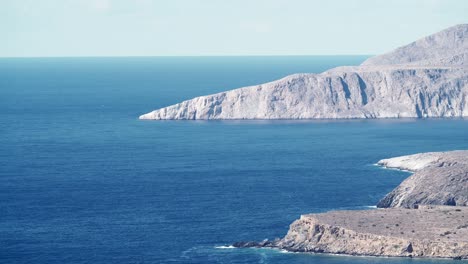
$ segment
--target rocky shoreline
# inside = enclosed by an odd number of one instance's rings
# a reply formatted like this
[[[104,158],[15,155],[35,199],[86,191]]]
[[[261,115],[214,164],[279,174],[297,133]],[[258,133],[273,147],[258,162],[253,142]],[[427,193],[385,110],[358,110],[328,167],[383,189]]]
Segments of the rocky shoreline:
[[[468,207],[466,202],[468,198],[468,151],[425,153],[382,160],[378,164],[383,166],[414,171],[416,172],[379,202],[380,207],[387,207],[371,210],[361,210],[333,211],[324,213],[303,215],[291,224],[288,232],[285,237],[271,241],[267,240],[260,242],[238,242],[233,244],[234,247],[244,247],[275,248],[295,252],[324,253],[373,256],[443,258],[468,259]],[[426,186],[434,180],[433,187]]]
[[[398,187],[384,197],[376,206],[380,208],[400,207],[407,208],[413,208],[421,204],[461,206],[468,206],[468,151],[452,151],[448,152],[434,152],[418,154],[382,160],[377,164],[389,168],[394,168],[406,170],[414,172],[414,174],[401,183]]]

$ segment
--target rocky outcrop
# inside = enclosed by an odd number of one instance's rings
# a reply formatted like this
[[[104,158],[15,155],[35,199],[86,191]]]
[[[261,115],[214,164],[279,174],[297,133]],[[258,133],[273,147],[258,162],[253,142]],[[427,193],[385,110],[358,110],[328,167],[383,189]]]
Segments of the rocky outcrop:
[[[422,206],[417,209],[410,210],[401,208],[383,209],[359,211],[335,211],[324,213],[303,215],[290,225],[290,229],[284,238],[271,241],[265,240],[261,242],[237,242],[232,245],[236,247],[257,247],[276,248],[294,252],[325,253],[374,256],[405,257],[429,257],[463,259],[468,259],[468,211],[468,207],[430,206]]]
[[[141,115],[139,119],[189,119],[304,119],[333,118],[390,118],[411,117],[415,118],[432,117],[468,117],[468,81],[467,52],[468,25],[458,25],[398,49],[390,53],[368,59],[359,67],[339,67],[320,74],[299,74],[288,76],[280,80],[264,84],[242,88],[211,95],[199,97]]]
[[[275,247],[295,252],[322,252],[340,254],[379,256],[410,257],[421,257],[468,258],[468,219],[462,216],[468,216],[468,208],[444,207],[422,207],[416,210],[400,209],[383,209],[360,211],[337,211],[320,214],[303,215],[300,219],[292,223],[286,236],[282,239],[275,243]]]
[[[379,201],[377,207],[385,208],[390,207],[395,207],[414,208],[421,204],[430,205],[441,205],[464,206],[468,206],[468,151],[453,151],[449,152],[436,152],[419,154],[381,160],[377,164],[387,167],[414,171],[415,173],[404,181],[396,188]]]
[[[468,259],[468,208],[467,204],[468,188],[468,151],[453,151],[425,153],[381,160],[379,165],[416,172],[382,200],[378,205],[387,204],[389,208],[370,210],[333,211],[324,213],[303,215],[299,219],[292,223],[288,232],[284,238],[271,241],[265,240],[261,242],[239,242],[234,244],[235,247],[259,247],[276,248],[294,252],[329,253],[355,255],[404,257],[428,257],[441,258]]]

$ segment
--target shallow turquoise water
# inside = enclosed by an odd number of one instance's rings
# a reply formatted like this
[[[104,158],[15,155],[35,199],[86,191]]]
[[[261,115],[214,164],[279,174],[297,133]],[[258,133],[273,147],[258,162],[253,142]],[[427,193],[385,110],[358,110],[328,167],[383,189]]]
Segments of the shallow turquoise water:
[[[337,209],[363,209],[375,204],[380,198],[407,177],[407,173],[382,169],[372,165],[381,158],[427,151],[436,151],[468,148],[468,120],[427,120],[273,121],[139,121],[138,115],[191,97],[273,80],[295,72],[320,72],[334,66],[360,63],[365,57],[231,57],[188,58],[114,58],[0,59],[0,224],[0,262],[7,263],[450,263],[453,261],[350,257],[326,255],[291,254],[261,249],[222,249],[217,247],[241,240],[259,240],[284,236],[291,222],[302,214]]]

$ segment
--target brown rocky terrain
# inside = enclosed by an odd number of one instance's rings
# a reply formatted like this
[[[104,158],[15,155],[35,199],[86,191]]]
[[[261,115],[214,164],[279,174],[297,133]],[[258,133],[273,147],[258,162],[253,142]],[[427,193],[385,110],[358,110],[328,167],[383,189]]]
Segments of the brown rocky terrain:
[[[276,243],[275,247],[296,252],[322,252],[342,254],[405,257],[438,257],[468,259],[468,207],[433,206],[422,206],[418,209],[384,209],[357,211],[335,211],[319,214],[303,215],[291,225],[289,231],[285,237]]]

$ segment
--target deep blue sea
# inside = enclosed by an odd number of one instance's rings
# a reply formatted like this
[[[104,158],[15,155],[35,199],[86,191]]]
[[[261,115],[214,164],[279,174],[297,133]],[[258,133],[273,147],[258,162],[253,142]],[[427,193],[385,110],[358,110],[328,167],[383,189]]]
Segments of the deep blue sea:
[[[168,57],[136,58],[46,58],[0,59],[0,263],[97,263],[351,263],[415,263],[460,263],[447,260],[427,260],[295,254],[263,249],[229,249],[217,248],[237,241],[281,237],[287,232],[289,224],[302,214],[338,209],[367,209],[410,174],[382,169],[372,165],[382,158],[428,151],[468,149],[468,120],[413,120],[291,121],[139,121],[139,115],[192,97],[270,81],[298,72],[320,72],[335,66],[360,64],[366,56],[307,56],[302,57]]]

